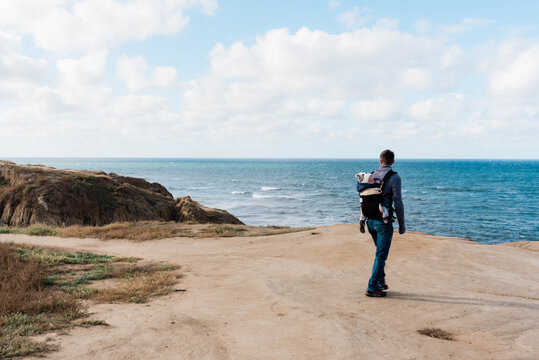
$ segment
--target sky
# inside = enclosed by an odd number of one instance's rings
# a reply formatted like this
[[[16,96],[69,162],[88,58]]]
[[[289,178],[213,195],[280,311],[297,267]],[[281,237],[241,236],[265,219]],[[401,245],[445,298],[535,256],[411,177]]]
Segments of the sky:
[[[379,1],[254,0],[1,0],[0,5],[0,158],[16,157],[315,158],[376,158],[382,149],[391,148],[399,158],[442,158],[539,159],[539,1]]]

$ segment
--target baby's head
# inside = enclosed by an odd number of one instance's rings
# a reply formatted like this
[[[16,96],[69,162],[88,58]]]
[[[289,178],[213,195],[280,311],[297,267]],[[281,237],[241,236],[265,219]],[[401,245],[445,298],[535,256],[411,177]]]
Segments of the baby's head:
[[[355,176],[360,183],[366,183],[371,184],[380,183],[380,181],[374,179],[374,178],[371,173],[367,173],[361,172],[355,175]]]

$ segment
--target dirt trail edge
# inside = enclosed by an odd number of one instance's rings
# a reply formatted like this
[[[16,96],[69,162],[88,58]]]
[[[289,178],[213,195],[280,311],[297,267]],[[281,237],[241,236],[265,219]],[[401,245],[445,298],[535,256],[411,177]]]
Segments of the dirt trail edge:
[[[181,265],[185,276],[176,287],[187,290],[153,300],[147,304],[104,304],[90,306],[91,317],[104,320],[112,326],[73,330],[59,337],[61,350],[46,355],[51,359],[365,359],[535,359],[539,348],[539,255],[532,247],[482,245],[468,240],[411,233],[395,236],[386,268],[389,289],[387,299],[368,298],[363,295],[374,257],[372,240],[353,225],[335,225],[302,232],[255,238],[198,239],[178,238],[133,243],[129,241],[0,235],[0,240],[60,247],[118,256],[133,256]],[[444,340],[422,335],[417,330],[435,327],[451,334],[454,340]]]

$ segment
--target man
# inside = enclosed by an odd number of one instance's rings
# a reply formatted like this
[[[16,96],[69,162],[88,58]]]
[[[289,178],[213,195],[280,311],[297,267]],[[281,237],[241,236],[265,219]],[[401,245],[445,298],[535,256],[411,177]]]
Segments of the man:
[[[388,286],[385,282],[385,275],[384,270],[386,259],[387,259],[393,235],[393,214],[392,203],[396,213],[399,225],[399,233],[404,234],[406,230],[405,227],[404,212],[401,194],[401,179],[397,173],[392,172],[392,166],[394,163],[394,153],[390,150],[384,150],[380,155],[380,168],[373,173],[374,179],[381,181],[385,178],[382,189],[380,204],[388,209],[390,213],[390,221],[384,220],[381,213],[373,215],[367,216],[367,226],[370,234],[376,247],[376,255],[371,275],[365,295],[371,297],[383,297],[387,294],[382,290],[387,290]],[[362,223],[360,229],[362,233],[366,232]]]

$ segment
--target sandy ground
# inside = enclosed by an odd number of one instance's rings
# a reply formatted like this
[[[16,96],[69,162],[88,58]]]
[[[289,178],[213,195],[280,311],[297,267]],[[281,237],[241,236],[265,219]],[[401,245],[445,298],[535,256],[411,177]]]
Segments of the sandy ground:
[[[335,225],[298,233],[256,238],[199,239],[179,238],[143,242],[109,241],[16,235],[0,235],[0,240],[58,246],[74,250],[86,250],[109,255],[133,256],[179,264],[185,276],[176,288],[187,290],[156,299],[147,304],[91,305],[92,318],[105,320],[111,327],[79,328],[57,338],[62,349],[46,356],[52,359],[416,359],[539,359],[539,243],[521,243],[516,246],[484,245],[465,240],[414,233],[395,235],[386,270],[389,289],[387,298],[370,298],[363,296],[374,258],[374,247],[368,235],[360,234],[356,225]],[[440,328],[455,334],[455,341],[435,339],[420,334],[416,331],[426,327]]]

